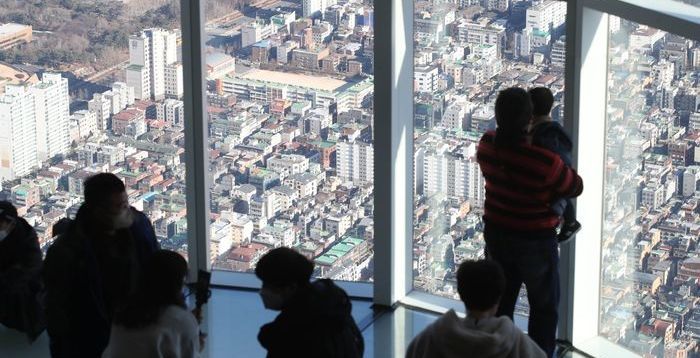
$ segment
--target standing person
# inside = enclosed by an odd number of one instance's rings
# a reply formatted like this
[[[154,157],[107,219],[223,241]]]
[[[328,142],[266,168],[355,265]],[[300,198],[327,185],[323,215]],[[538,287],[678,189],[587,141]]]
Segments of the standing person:
[[[495,317],[505,286],[505,279],[503,271],[497,262],[489,260],[467,261],[460,264],[457,274],[458,295],[466,307],[467,317],[463,319],[458,317],[454,310],[450,310],[428,327],[411,341],[405,358],[445,358],[472,357],[499,358],[545,358],[545,352],[515,325],[512,320],[505,316]]]
[[[79,210],[75,220],[65,233],[59,236],[48,250],[43,271],[46,288],[46,310],[51,353],[53,358],[72,357],[90,358],[100,356],[108,342],[112,317],[115,311],[134,290],[142,266],[159,247],[149,220],[141,213],[129,206],[126,189],[122,181],[113,174],[101,173],[87,179],[84,186],[85,201]]]
[[[533,145],[547,149],[557,154],[567,166],[571,167],[572,163],[571,156],[573,144],[570,138],[559,123],[553,121],[550,114],[554,101],[554,97],[551,91],[545,87],[538,87],[528,90],[533,104],[533,119],[531,123],[529,133],[531,137],[531,141]],[[572,238],[574,234],[581,229],[581,225],[576,218],[576,211],[570,198],[560,198],[552,203],[551,207],[554,212],[561,216],[563,221],[560,232],[557,239],[561,243],[565,242]]]
[[[124,308],[116,312],[109,343],[101,358],[196,358],[200,356],[201,349],[198,322],[195,316],[187,310],[183,292],[187,271],[187,262],[177,252],[160,250],[155,253],[145,269],[137,291]]]
[[[530,307],[528,334],[550,357],[554,355],[559,299],[558,246],[556,230],[560,217],[550,209],[550,203],[559,198],[568,198],[580,195],[583,189],[582,179],[553,152],[528,144],[526,138],[528,124],[532,117],[532,105],[529,94],[521,88],[508,88],[499,93],[495,106],[497,130],[485,133],[478,144],[477,159],[485,179],[486,197],[484,207],[485,236],[487,257],[500,263],[506,275],[506,288],[500,302],[498,315],[506,315],[512,319],[516,302],[522,283],[526,285]]]
[[[272,250],[260,259],[255,270],[256,275],[262,282],[261,297],[265,308],[281,312],[274,321],[261,327],[258,337],[259,342],[268,351],[267,358],[290,357],[321,358],[362,358],[364,347],[363,338],[351,314],[351,303],[346,293],[329,279],[322,279],[311,283],[310,279],[314,269],[314,264],[300,253],[288,248],[278,248]]]
[[[30,341],[34,341],[45,328],[43,309],[39,301],[39,293],[41,289],[41,280],[40,273],[42,262],[42,255],[36,232],[30,224],[18,215],[16,208],[9,202],[0,200],[0,324],[26,333]]]

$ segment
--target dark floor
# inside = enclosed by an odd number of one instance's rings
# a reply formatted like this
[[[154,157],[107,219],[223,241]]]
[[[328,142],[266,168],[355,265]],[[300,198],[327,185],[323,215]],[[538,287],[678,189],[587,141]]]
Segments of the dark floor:
[[[226,289],[215,289],[212,294],[205,325],[209,335],[205,357],[219,358],[240,357],[250,358],[263,357],[265,352],[258,344],[256,336],[261,325],[272,320],[277,313],[264,309],[257,292]],[[414,336],[435,319],[438,315],[400,307],[392,312],[374,315],[369,301],[355,300],[353,304],[353,316],[362,330],[366,346],[365,357],[387,358],[392,357],[403,357],[407,345]],[[29,345],[25,337],[0,325],[0,357],[25,358],[48,358],[48,338],[45,333],[33,344]]]

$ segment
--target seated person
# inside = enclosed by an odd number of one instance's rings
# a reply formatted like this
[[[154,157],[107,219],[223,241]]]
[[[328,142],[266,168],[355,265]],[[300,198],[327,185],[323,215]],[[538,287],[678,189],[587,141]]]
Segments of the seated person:
[[[18,217],[17,210],[12,204],[6,201],[0,201],[0,324],[26,333],[30,341],[34,341],[45,328],[44,318],[38,295],[41,289],[40,273],[42,262],[42,255],[36,232],[30,224],[22,218]]]
[[[459,318],[454,310],[450,310],[413,339],[408,348],[406,358],[436,358],[467,357],[502,358],[530,357],[545,358],[546,354],[506,316],[495,317],[501,296],[505,288],[505,278],[502,268],[494,261],[466,261],[461,264],[457,273],[458,294],[465,305],[468,313],[466,319]]]
[[[194,315],[187,310],[183,290],[187,272],[187,263],[181,255],[173,251],[161,250],[154,253],[143,274],[142,279],[136,292],[128,301],[125,307],[117,312],[113,321],[109,343],[101,358],[188,358],[199,357],[201,349],[198,322]]]
[[[364,347],[363,338],[351,314],[351,303],[346,293],[329,279],[322,279],[309,282],[314,269],[314,264],[304,256],[290,248],[278,248],[272,250],[260,259],[255,270],[256,275],[262,282],[261,296],[264,306],[268,309],[281,311],[275,320],[261,327],[258,337],[259,342],[268,351],[267,358],[288,357],[325,358],[329,357],[342,358],[362,358]]]

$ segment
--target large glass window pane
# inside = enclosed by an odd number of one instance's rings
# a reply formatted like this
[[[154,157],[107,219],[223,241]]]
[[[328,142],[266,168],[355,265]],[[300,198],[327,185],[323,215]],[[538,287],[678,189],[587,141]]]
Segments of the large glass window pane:
[[[700,0],[620,0],[627,2],[640,5],[646,7],[655,5],[670,6],[667,10],[671,10],[672,11],[678,9],[683,9],[682,5],[690,5],[700,7]]]
[[[483,258],[484,243],[481,217],[483,213],[484,181],[475,158],[476,144],[484,132],[496,128],[493,104],[499,90],[516,85],[525,88],[544,86],[552,89],[556,99],[552,114],[554,120],[561,121],[563,113],[566,3],[555,1],[524,1],[520,2],[467,0],[455,4],[432,1],[415,1],[415,99],[414,185],[415,205],[413,247],[414,289],[457,299],[455,269],[462,260]],[[516,308],[518,312],[527,314],[528,308],[524,293]]]
[[[183,140],[182,71],[180,60],[179,1],[74,1],[1,1],[0,9],[0,127],[4,129],[0,135],[0,174],[3,196],[14,203],[21,213],[37,230],[43,249],[51,242],[53,224],[63,217],[73,217],[82,201],[82,186],[85,179],[98,172],[113,172],[125,182],[131,204],[151,218],[162,246],[186,255],[187,247],[185,217],[185,176]]]
[[[373,1],[313,0],[309,1],[267,1],[238,5],[232,8],[208,6],[206,51],[209,109],[208,123],[210,142],[212,187],[211,192],[211,259],[215,269],[248,272],[253,270],[258,259],[270,249],[282,246],[293,247],[316,262],[316,276],[351,281],[372,281],[374,156],[373,149]]]
[[[700,0],[666,0],[669,1],[673,1],[688,4],[695,6],[700,6]]]
[[[698,137],[700,122],[698,87],[700,49],[695,41],[611,16],[609,59],[605,178],[600,301],[600,334],[645,356],[668,357],[690,356],[696,352],[700,330],[700,317],[698,283],[700,276],[700,253],[696,242],[700,234],[698,208],[700,173],[700,153]]]

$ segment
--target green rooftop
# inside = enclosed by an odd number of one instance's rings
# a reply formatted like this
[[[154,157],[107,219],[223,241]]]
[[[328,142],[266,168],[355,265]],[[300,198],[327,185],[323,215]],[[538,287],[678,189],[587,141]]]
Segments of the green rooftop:
[[[140,70],[145,66],[135,65],[137,64],[132,64],[127,67],[127,70]]]
[[[328,141],[317,141],[310,143],[321,148],[331,148],[335,146],[336,144],[336,142]]]
[[[319,264],[331,266],[339,259],[343,257],[349,253],[353,249],[358,245],[362,243],[364,240],[354,237],[347,237],[340,242],[336,244],[323,254],[314,260]]]
[[[550,36],[548,35],[551,34],[547,31],[545,31],[538,29],[534,29],[533,32],[534,35],[540,37]]]

